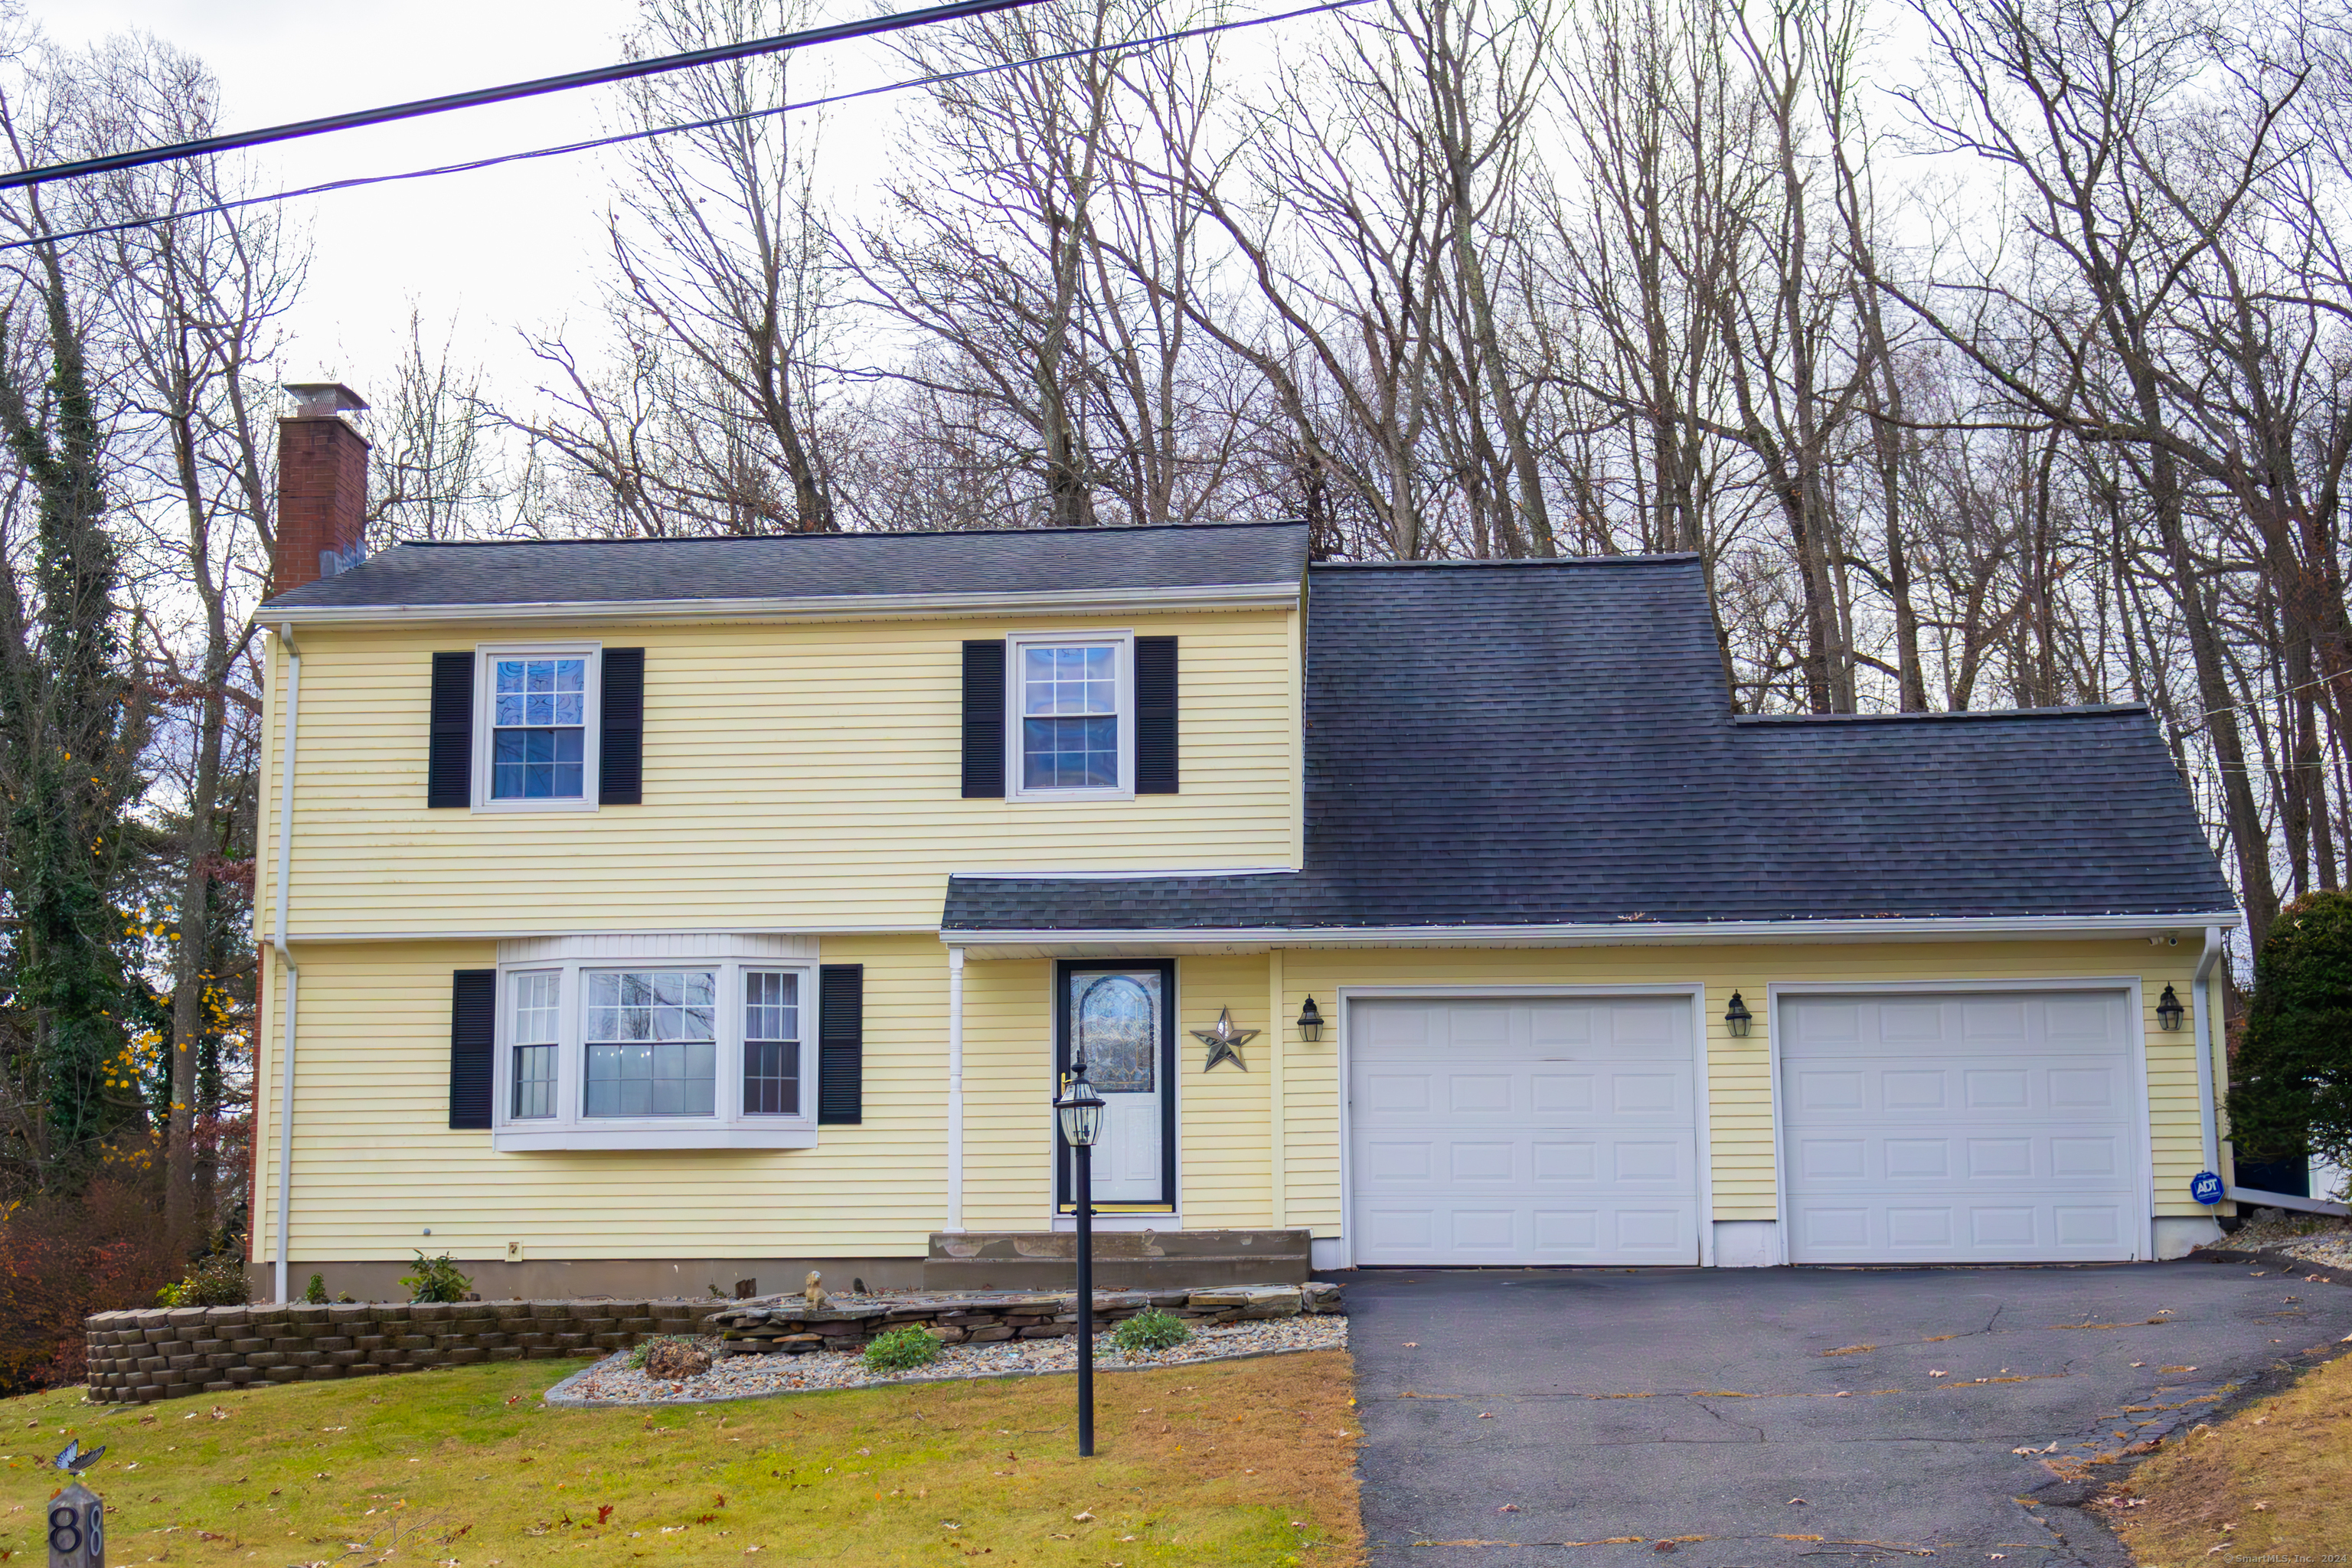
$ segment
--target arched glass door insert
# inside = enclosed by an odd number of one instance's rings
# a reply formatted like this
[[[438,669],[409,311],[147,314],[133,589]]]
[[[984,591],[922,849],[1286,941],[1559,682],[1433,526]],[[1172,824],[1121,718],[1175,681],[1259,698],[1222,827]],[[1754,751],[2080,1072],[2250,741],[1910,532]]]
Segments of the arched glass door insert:
[[[1066,1075],[1074,1058],[1084,1057],[1091,1083],[1106,1101],[1103,1132],[1093,1155],[1093,1193],[1097,1208],[1137,1212],[1166,1211],[1173,1208],[1172,961],[1140,961],[1124,963],[1063,963],[1058,968],[1057,1071]],[[1059,1148],[1056,1199],[1062,1210],[1070,1206],[1070,1163],[1067,1150]]]

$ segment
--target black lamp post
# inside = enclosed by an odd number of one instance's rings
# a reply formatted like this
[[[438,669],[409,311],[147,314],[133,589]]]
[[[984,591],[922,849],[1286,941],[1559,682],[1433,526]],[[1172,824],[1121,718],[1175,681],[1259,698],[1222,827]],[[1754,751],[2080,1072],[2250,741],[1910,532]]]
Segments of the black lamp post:
[[[1105,1103],[1086,1079],[1086,1066],[1082,1057],[1074,1061],[1071,1075],[1055,1106],[1062,1138],[1075,1153],[1073,1193],[1077,1240],[1076,1268],[1078,1360],[1078,1451],[1081,1458],[1094,1456],[1093,1347],[1090,1167],[1092,1148],[1098,1139]]]
[[[2168,983],[2161,995],[2157,1010],[2160,1027],[2166,1031],[2177,1031],[2181,1026],[2184,1009],[2172,985]]]

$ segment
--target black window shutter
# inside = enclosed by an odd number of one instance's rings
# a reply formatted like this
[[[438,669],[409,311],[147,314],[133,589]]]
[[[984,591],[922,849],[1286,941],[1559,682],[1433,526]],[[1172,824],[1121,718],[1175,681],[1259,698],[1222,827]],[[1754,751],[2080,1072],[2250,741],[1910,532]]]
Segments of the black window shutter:
[[[961,795],[966,798],[1003,798],[1005,794],[1005,644],[1002,639],[968,640],[962,643],[962,756]]]
[[[606,648],[602,651],[598,797],[600,805],[635,805],[642,803],[642,757],[644,648]]]
[[[818,1121],[820,1124],[859,1124],[862,1121],[862,1058],[863,968],[861,964],[825,965],[820,967]]]
[[[453,971],[452,1012],[448,1124],[451,1129],[487,1130],[492,1126],[493,1067],[497,971],[490,969]]]
[[[428,762],[428,807],[468,807],[471,804],[472,772],[473,691],[476,655],[469,652],[436,652],[432,657],[431,703]]]
[[[1171,637],[1139,637],[1134,643],[1134,684],[1136,706],[1135,789],[1137,794],[1178,794],[1178,698],[1177,638]]]

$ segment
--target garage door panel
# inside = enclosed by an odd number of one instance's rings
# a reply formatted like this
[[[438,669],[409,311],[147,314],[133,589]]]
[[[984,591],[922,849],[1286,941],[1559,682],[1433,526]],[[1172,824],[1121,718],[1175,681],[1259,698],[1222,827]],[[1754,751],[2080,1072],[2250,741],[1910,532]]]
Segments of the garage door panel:
[[[1790,997],[1781,1005],[1782,1107],[1790,1255],[1798,1262],[2090,1260],[2133,1256],[2139,1201],[2126,1006],[2118,992],[1930,997],[1923,995],[1819,1003]]]
[[[1349,1011],[1352,1224],[1357,1261],[1369,1264],[1696,1261],[1697,1247],[1695,1084],[1687,1004],[1680,1001],[1485,1000],[1351,1002]]]

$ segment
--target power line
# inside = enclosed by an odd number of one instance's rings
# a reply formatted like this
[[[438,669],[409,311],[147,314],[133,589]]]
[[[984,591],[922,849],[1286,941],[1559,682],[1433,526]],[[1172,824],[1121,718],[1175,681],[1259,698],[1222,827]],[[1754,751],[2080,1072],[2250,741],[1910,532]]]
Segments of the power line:
[[[946,4],[853,22],[832,24],[791,33],[383,107],[321,117],[250,132],[230,133],[159,147],[104,155],[55,165],[0,174],[0,190],[23,187],[511,100],[786,51],[821,43],[874,36],[1037,4],[1041,0],[952,0]]]
[[[1370,4],[1372,0],[1327,0],[1321,4],[1268,16],[1172,31],[1123,42],[1092,46],[961,70],[930,75],[760,110],[405,172],[354,177],[171,213],[43,235],[0,243],[0,253],[34,246],[153,226],[343,190],[481,170],[511,163],[546,158],[815,109],[866,98],[1085,58],[1137,52],[1171,42],[1244,29]]]

